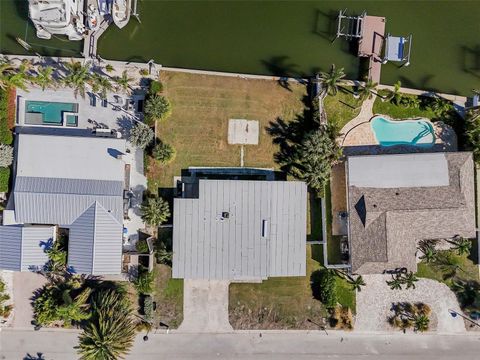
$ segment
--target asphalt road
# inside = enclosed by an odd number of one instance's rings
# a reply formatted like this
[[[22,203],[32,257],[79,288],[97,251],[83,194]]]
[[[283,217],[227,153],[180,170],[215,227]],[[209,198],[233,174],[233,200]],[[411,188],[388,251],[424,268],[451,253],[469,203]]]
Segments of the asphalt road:
[[[170,359],[193,359],[197,360],[226,359],[273,359],[277,360],[296,359],[383,359],[394,360],[415,359],[430,360],[447,359],[478,360],[480,356],[480,332],[476,335],[408,335],[400,334],[390,335],[326,334],[319,332],[310,333],[302,332],[254,332],[252,333],[218,334],[150,334],[148,342],[143,342],[140,335],[137,339],[134,349],[127,359],[149,360]],[[9,360],[34,359],[38,352],[43,354],[43,360],[77,359],[73,346],[77,343],[77,332],[55,331],[3,330],[0,334],[0,358]],[[33,356],[28,359],[27,354]]]

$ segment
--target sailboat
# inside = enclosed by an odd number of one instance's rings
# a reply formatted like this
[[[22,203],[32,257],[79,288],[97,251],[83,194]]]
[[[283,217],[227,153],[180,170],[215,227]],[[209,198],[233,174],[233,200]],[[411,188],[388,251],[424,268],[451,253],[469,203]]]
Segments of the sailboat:
[[[120,28],[124,28],[122,27],[126,26],[129,21],[131,12],[131,0],[115,0],[113,1],[112,10],[112,16],[114,23]]]

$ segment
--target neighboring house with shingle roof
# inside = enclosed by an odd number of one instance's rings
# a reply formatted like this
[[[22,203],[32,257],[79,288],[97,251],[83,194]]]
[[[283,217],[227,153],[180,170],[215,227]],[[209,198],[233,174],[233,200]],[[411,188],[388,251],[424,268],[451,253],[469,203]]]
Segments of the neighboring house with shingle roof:
[[[353,156],[348,158],[346,164],[348,208],[348,230],[352,271],[360,274],[377,273],[403,267],[416,272],[416,254],[418,241],[426,239],[443,239],[458,236],[469,238],[475,237],[475,215],[474,168],[472,154],[468,152],[456,153],[424,153],[389,155]]]
[[[307,188],[305,183],[292,181],[209,180],[199,180],[198,189],[194,189],[183,198],[174,198],[173,225],[173,265],[172,274],[173,278],[224,280],[262,280],[269,277],[292,276],[306,276],[306,230]]]
[[[77,136],[63,136],[28,134],[17,134],[16,149],[15,174],[12,201],[8,206],[14,213],[14,224],[42,224],[55,225],[69,229],[68,256],[68,265],[74,272],[97,275],[121,273],[125,162],[121,159],[126,150],[126,143],[124,139]]]

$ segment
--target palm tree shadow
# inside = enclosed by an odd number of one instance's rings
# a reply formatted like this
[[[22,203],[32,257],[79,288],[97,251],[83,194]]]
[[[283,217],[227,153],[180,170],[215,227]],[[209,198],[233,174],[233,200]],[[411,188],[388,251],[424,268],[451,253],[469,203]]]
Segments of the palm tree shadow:
[[[266,128],[267,133],[272,137],[272,143],[279,146],[279,151],[274,154],[274,160],[280,167],[282,171],[290,175],[292,170],[298,163],[298,147],[301,143],[306,133],[314,129],[314,124],[312,118],[312,113],[309,96],[305,96],[302,100],[304,104],[304,111],[296,116],[293,120],[287,121],[281,118],[277,118],[275,121],[271,121]]]
[[[45,356],[41,352],[37,352],[36,355],[32,355],[29,353],[22,359],[24,360],[46,360]]]

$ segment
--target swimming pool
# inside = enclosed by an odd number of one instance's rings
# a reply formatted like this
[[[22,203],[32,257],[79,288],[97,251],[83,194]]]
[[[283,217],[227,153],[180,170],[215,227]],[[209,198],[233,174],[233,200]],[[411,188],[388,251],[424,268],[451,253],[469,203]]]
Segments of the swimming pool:
[[[382,116],[376,116],[371,121],[371,127],[379,144],[383,146],[406,145],[426,147],[430,147],[434,145],[435,141],[434,129],[430,121],[421,119],[415,120],[392,121],[387,119]]]
[[[78,104],[74,103],[51,102],[41,101],[25,101],[25,123],[33,125],[57,125],[62,126],[64,118],[64,113],[78,113]],[[67,119],[71,122],[70,118]]]

